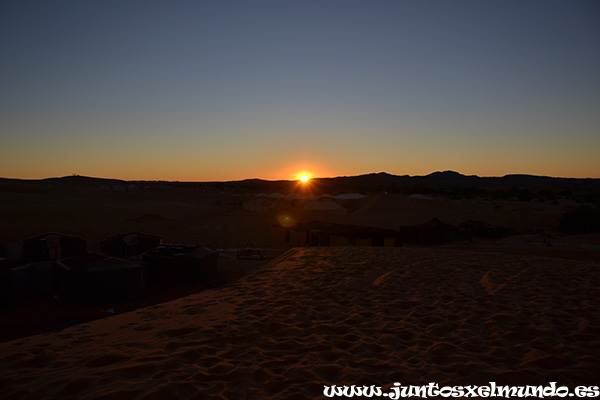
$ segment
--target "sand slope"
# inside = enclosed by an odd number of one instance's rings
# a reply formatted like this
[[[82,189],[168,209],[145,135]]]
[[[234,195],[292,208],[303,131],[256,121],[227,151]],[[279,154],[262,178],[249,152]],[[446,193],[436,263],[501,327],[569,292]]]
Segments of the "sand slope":
[[[206,291],[167,303],[55,332],[0,344],[0,398],[150,399],[154,398],[301,399],[322,397],[324,384],[345,384],[386,385],[395,382],[414,384],[433,382],[452,385],[484,384],[491,380],[504,384],[597,384],[600,373],[600,327],[599,275],[598,263],[506,254],[480,253],[443,249],[375,248],[294,249],[253,275],[224,288]]]

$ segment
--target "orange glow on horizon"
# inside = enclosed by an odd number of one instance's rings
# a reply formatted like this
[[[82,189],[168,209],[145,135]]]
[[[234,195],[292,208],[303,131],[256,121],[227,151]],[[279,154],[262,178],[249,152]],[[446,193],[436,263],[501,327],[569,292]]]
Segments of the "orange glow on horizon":
[[[309,172],[305,171],[301,171],[295,175],[295,180],[296,180],[302,183],[307,183],[313,178],[313,174]]]

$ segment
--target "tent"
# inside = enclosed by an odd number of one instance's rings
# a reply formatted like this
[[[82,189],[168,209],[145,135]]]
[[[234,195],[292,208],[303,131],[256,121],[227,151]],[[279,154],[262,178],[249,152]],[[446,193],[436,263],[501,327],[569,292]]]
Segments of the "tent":
[[[436,218],[434,218],[422,224],[410,226],[401,226],[399,229],[400,235],[403,242],[424,245],[437,245],[446,244],[461,240],[466,240],[470,239],[470,235],[453,225],[444,222]]]
[[[104,239],[100,245],[102,253],[112,256],[121,257],[132,257],[141,255],[147,251],[161,244],[162,242],[162,238],[158,236],[136,232],[129,232]]]
[[[86,253],[87,249],[87,244],[85,240],[75,236],[67,235],[56,233],[46,233],[36,236],[21,240],[23,259],[26,261],[36,261],[34,262],[57,260],[72,257]]]
[[[305,205],[303,209],[306,212],[316,214],[332,215],[343,216],[347,215],[347,210],[343,207],[336,203],[329,201],[319,201],[317,202],[310,202]]]
[[[181,284],[198,283],[211,284],[215,282],[217,277],[218,259],[218,253],[209,249],[197,246],[183,245],[164,244],[156,247],[144,255],[143,259],[148,265],[148,273],[149,279],[152,283],[163,284]]]
[[[136,300],[142,297],[145,291],[146,285],[145,271],[142,265],[129,260],[115,258],[96,253],[92,253],[59,261],[56,266],[56,285],[59,298],[63,301],[91,305],[110,304]]]
[[[338,224],[320,221],[314,221],[309,223],[300,223],[290,228],[282,229],[277,229],[284,232],[284,242],[291,246],[386,246],[390,247],[401,246],[398,232],[390,229]]]
[[[22,261],[17,261],[4,259],[0,259],[0,307],[8,307],[17,305],[31,295],[30,282],[30,264]]]

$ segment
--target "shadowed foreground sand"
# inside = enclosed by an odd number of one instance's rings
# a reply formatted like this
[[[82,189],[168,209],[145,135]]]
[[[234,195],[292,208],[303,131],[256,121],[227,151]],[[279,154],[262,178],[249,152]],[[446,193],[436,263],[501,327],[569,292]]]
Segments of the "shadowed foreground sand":
[[[598,263],[510,254],[468,252],[449,249],[382,248],[295,248],[256,273],[229,286],[192,295],[185,298],[63,330],[0,344],[1,398],[145,399],[149,398],[302,399],[323,397],[323,384],[388,385],[392,383],[413,384],[481,385],[493,380],[499,384],[577,384],[598,385],[600,373],[599,276]]]

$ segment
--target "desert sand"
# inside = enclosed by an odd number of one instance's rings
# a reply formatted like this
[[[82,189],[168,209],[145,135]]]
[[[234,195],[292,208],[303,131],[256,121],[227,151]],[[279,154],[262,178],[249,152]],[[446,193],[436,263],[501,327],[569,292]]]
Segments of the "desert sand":
[[[51,231],[80,236],[92,242],[132,230],[159,235],[167,242],[227,249],[251,245],[286,251],[273,235],[272,226],[283,212],[301,220],[315,218],[341,223],[387,228],[423,223],[435,217],[456,225],[470,218],[515,229],[522,234],[498,240],[477,239],[436,247],[369,248],[365,247],[293,248],[264,266],[220,260],[220,268],[237,280],[213,289],[173,288],[160,301],[184,297],[135,310],[56,331],[0,343],[0,399],[133,399],[162,398],[283,399],[323,398],[324,385],[372,385],[381,386],[437,383],[441,385],[523,384],[598,385],[600,373],[599,234],[568,236],[555,232],[561,214],[577,204],[564,198],[553,202],[435,198],[426,200],[399,194],[372,193],[362,201],[343,203],[348,215],[303,215],[293,208],[254,212],[244,209],[243,202],[256,196],[225,187],[150,184],[135,191],[107,191],[96,185],[52,183],[5,182],[0,199],[0,243],[12,245],[24,238]],[[21,306],[2,313],[3,329],[14,330],[25,309]]]
[[[471,251],[443,248],[331,248],[294,248],[252,274],[225,287],[208,290],[173,301],[73,327],[0,344],[1,397],[15,399],[59,398],[98,399],[204,398],[241,399],[294,399],[323,398],[324,385],[355,385],[426,384],[430,382],[449,385],[520,384],[598,385],[600,370],[600,331],[599,268],[598,262],[493,251]]]

